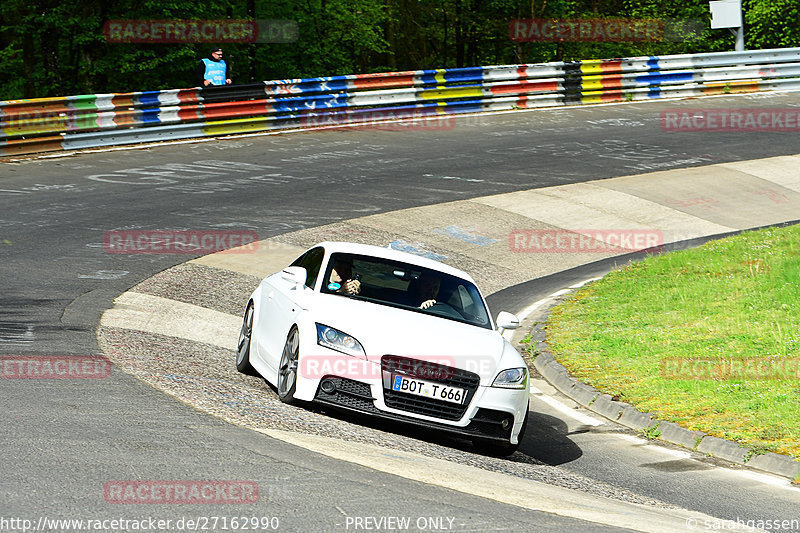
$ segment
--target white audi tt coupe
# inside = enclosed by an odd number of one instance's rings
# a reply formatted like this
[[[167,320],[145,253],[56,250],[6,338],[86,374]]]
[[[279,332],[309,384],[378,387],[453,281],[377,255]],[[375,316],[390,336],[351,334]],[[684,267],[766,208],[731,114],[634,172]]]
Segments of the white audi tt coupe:
[[[468,437],[484,452],[505,455],[516,451],[528,420],[529,376],[525,361],[501,333],[519,326],[516,316],[502,311],[493,322],[483,297],[468,274],[436,261],[388,248],[341,242],[322,242],[305,252],[286,268],[264,279],[247,303],[238,344],[236,367],[242,373],[259,374],[275,387],[282,402],[308,401]]]

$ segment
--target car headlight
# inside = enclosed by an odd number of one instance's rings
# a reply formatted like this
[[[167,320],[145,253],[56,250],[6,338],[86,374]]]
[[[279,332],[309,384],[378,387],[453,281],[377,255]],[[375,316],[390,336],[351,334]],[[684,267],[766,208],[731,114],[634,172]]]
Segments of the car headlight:
[[[365,356],[365,352],[360,342],[353,337],[345,333],[330,327],[318,323],[316,324],[317,332],[317,341],[319,345],[350,355],[357,356]]]
[[[523,389],[525,388],[527,381],[527,368],[512,368],[500,372],[495,379],[492,385],[494,387],[504,388]]]

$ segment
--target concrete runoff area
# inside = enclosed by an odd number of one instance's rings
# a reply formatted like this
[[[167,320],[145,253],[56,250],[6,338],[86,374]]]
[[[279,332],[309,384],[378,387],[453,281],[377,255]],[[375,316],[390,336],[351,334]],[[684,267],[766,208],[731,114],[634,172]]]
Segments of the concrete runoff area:
[[[756,162],[715,165],[629,176],[504,194],[380,214],[282,235],[260,242],[258,255],[221,253],[205,256],[192,262],[248,274],[266,274],[277,271],[307,248],[322,240],[343,240],[395,247],[421,254],[434,254],[470,273],[485,293],[491,293],[527,280],[630,251],[619,246],[620,242],[644,234],[646,243],[659,238],[658,245],[795,220],[800,209],[800,173],[792,172],[797,160],[794,156],[762,159],[764,165],[773,170],[776,182],[728,167],[732,165],[749,169],[757,167]],[[547,236],[563,236],[564,247],[535,246],[527,235],[528,230]],[[583,235],[583,239],[569,239],[571,231]],[[524,238],[515,240],[516,233]]]
[[[795,155],[744,163],[716,165],[638,175],[512,193],[363,217],[340,223],[284,234],[261,242],[257,254],[217,253],[193,260],[193,264],[258,277],[281,269],[308,247],[321,240],[346,240],[394,247],[422,255],[435,256],[470,273],[487,294],[541,276],[629,251],[618,246],[620,234],[640,232],[660,236],[660,244],[793,220],[800,211],[800,176],[791,172],[797,160]],[[133,323],[139,331],[168,334],[199,341],[193,330],[198,324],[221,316],[168,298],[143,298],[136,288],[119,298],[117,307],[104,314],[101,327],[126,329]],[[555,251],[530,246],[527,231],[541,231],[548,235],[576,232],[590,236],[575,247]],[[598,515],[590,514],[598,523],[641,530],[671,530],[678,522],[670,522],[676,515],[652,522],[652,527]],[[170,315],[169,305],[182,309],[180,316],[194,312],[197,322],[155,327],[161,320],[146,320],[143,315],[156,312],[161,319]],[[326,449],[320,443],[324,437],[288,434],[271,430],[271,436],[312,448]],[[349,443],[338,448],[337,457],[362,464],[367,451]],[[232,330],[218,334],[216,344],[222,346],[238,332],[238,323],[231,315],[218,322],[220,328]],[[527,238],[521,249],[512,237],[518,231]],[[770,177],[756,169],[770,168]],[[548,510],[557,514],[556,504]]]

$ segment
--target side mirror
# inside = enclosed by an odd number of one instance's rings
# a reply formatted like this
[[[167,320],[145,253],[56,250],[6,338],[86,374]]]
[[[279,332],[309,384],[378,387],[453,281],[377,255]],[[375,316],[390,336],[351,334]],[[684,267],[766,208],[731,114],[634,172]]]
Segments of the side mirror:
[[[305,268],[297,266],[291,266],[283,269],[281,273],[281,278],[294,285],[294,289],[302,286],[305,284],[307,277],[307,272]]]
[[[517,316],[511,313],[503,311],[498,314],[496,321],[497,326],[499,333],[503,333],[507,329],[516,329],[520,326],[519,320]]]

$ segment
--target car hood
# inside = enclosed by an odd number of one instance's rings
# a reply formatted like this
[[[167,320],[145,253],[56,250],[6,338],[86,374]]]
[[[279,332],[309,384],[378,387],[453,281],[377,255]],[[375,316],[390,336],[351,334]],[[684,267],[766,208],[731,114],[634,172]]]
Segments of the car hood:
[[[503,352],[504,339],[495,331],[435,316],[335,295],[320,294],[315,300],[312,312],[315,322],[334,328],[354,337],[362,344],[369,360],[379,363],[381,356],[389,354],[427,360],[473,371],[485,379],[494,374]]]

